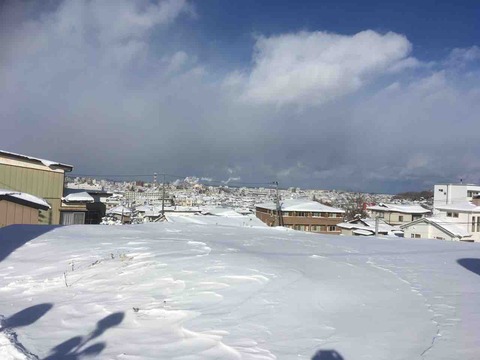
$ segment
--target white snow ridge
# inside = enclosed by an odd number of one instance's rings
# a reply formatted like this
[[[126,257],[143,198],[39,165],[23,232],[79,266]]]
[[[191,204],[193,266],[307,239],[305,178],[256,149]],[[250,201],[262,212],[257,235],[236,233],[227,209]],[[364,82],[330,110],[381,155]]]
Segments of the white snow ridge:
[[[159,223],[116,227],[80,225],[58,227],[15,225],[0,229],[0,312],[2,316],[0,338],[0,359],[80,360],[85,358],[129,360],[150,359],[312,359],[316,360],[401,359],[453,359],[472,360],[480,358],[480,249],[477,244],[427,240],[359,238],[321,235],[240,224],[199,224],[181,221],[174,223]]]

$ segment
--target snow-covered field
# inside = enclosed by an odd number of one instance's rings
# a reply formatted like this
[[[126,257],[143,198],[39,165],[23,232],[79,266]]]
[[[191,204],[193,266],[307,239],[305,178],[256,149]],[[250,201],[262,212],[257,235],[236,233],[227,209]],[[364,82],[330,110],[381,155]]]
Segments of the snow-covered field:
[[[0,338],[0,359],[81,359],[91,356],[101,359],[312,359],[318,360],[394,359],[480,359],[480,245],[430,240],[355,238],[311,234],[281,229],[241,226],[223,226],[218,223],[202,224],[178,222],[113,227],[103,226],[11,226],[0,230],[0,312],[3,316]]]

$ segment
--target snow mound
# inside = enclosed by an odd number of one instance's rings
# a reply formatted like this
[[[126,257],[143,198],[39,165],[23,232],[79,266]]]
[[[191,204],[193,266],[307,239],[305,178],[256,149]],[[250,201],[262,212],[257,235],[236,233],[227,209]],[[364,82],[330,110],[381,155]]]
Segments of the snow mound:
[[[90,356],[99,359],[324,359],[452,359],[475,360],[480,352],[480,247],[476,244],[422,240],[341,237],[245,226],[227,221],[228,226],[190,223],[184,217],[175,217],[176,222],[170,222],[116,227],[79,225],[65,227],[17,226],[0,229],[0,313],[3,317],[0,335],[0,359],[82,359]],[[189,216],[193,219],[220,219],[222,216]]]

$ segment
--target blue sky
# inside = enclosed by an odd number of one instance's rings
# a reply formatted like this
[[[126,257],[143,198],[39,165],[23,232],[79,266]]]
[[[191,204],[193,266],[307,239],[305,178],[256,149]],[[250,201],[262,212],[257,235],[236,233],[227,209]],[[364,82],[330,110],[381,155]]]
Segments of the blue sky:
[[[480,98],[479,2],[470,1],[453,2],[317,1],[247,1],[127,0],[107,1],[65,0],[44,2],[3,2],[0,11],[2,52],[0,62],[0,119],[7,129],[0,134],[3,149],[74,164],[76,174],[140,174],[162,172],[250,182],[278,180],[282,186],[346,189],[381,192],[430,189],[434,183],[460,181],[480,183],[480,146],[478,142]]]
[[[207,0],[194,2],[199,21],[185,21],[186,28],[194,34],[193,38],[206,44],[205,58],[217,57],[219,52],[230,62],[249,61],[253,42],[252,35],[256,34],[271,35],[302,30],[313,31],[319,30],[345,34],[353,34],[366,29],[370,29],[381,32],[391,31],[403,34],[414,44],[415,52],[422,59],[432,61],[444,56],[454,47],[468,47],[477,42],[480,37],[480,27],[478,23],[480,16],[480,6],[478,1],[357,1],[302,1],[270,0],[260,1],[250,0],[225,3],[220,0]]]

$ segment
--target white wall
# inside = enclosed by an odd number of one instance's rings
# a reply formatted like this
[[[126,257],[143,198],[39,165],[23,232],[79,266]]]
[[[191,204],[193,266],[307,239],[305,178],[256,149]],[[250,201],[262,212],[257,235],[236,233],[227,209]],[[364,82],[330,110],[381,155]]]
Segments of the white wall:
[[[452,204],[462,202],[471,201],[472,197],[467,196],[468,191],[476,191],[480,192],[480,185],[453,184],[447,184],[443,185],[434,185],[434,215],[436,212],[436,207],[441,205]]]
[[[436,237],[440,237],[446,240],[451,240],[455,241],[458,240],[441,231],[432,225],[428,223],[419,223],[404,229],[404,238],[409,239],[407,238],[412,238],[412,234],[420,234],[421,239],[435,239]]]
[[[476,217],[475,218],[475,222],[477,222],[479,217],[480,217],[480,213],[476,213],[458,212],[459,215],[458,218],[454,217],[447,217],[447,212],[456,212],[454,211],[438,210],[437,217],[445,218],[456,223],[456,225],[462,227],[464,230],[472,235],[471,239],[477,241],[475,242],[480,242],[480,232],[476,231],[477,227],[475,225],[473,233],[472,230],[472,225],[471,227],[472,220],[472,216]]]

